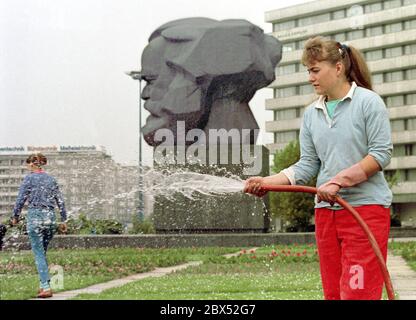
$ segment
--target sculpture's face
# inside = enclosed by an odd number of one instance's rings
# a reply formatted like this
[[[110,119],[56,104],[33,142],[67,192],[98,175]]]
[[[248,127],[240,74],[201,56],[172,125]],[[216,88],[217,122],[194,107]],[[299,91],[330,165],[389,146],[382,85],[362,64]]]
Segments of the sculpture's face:
[[[201,107],[202,95],[201,87],[196,84],[194,79],[181,70],[169,64],[168,54],[175,55],[177,49],[173,44],[169,43],[162,37],[158,37],[151,41],[144,51],[142,57],[142,74],[147,83],[142,92],[142,97],[145,101],[144,108],[150,112],[150,116],[146,119],[146,123],[142,130],[144,138],[149,145],[159,145],[162,141],[154,141],[156,131],[163,128],[171,130],[175,138],[176,143],[177,121],[185,121],[185,127],[186,131],[200,126],[200,121],[205,110]]]

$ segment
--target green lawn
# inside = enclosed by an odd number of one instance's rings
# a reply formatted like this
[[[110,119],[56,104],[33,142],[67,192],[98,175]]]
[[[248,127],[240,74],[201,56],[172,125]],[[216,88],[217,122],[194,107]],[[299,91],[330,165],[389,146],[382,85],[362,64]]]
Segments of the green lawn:
[[[122,287],[107,290],[100,294],[81,294],[76,299],[138,299],[142,300],[163,299],[227,299],[231,300],[240,299],[323,299],[319,271],[318,259],[314,246],[276,246],[274,247],[263,247],[253,252],[243,250],[240,256],[228,258],[218,256],[207,259],[204,264],[179,271],[161,278],[150,278],[131,283]]]
[[[171,266],[191,261],[207,259],[212,256],[235,252],[236,248],[194,248],[172,249],[153,249],[124,248],[120,249],[87,249],[65,250],[48,250],[48,259],[50,266],[55,265],[63,266],[64,288],[55,292],[82,288],[94,284],[111,280],[133,274],[150,271],[158,267]],[[26,299],[33,298],[38,288],[38,278],[32,253],[27,251],[24,252],[0,252],[0,300],[9,299]]]
[[[148,249],[126,248],[118,249],[52,250],[48,252],[48,260],[53,264],[62,266],[64,271],[64,291],[75,289],[137,273],[149,271],[157,267],[166,267],[192,261],[204,261],[201,265],[192,267],[158,278],[148,278],[117,288],[107,290],[99,294],[82,294],[75,299],[138,299],[142,300],[193,299],[304,299],[311,300],[323,298],[319,270],[318,256],[314,245],[280,245],[274,246],[262,247],[252,252],[243,248],[192,248],[170,249]],[[0,253],[0,299],[27,299],[33,297],[37,289],[38,279],[31,252]],[[394,254],[402,255],[413,269],[416,270],[416,242],[402,243],[395,242],[388,245]],[[222,257],[227,253],[237,252],[241,250],[239,255],[231,258]]]

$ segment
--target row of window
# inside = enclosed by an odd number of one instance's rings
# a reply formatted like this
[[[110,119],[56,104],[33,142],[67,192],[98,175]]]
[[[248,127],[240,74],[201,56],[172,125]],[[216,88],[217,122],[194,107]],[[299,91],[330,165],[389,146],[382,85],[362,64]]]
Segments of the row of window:
[[[412,69],[403,70],[399,70],[390,72],[378,73],[372,74],[372,76],[373,84],[377,84],[393,82],[400,81],[408,80],[412,80],[416,79],[416,68],[412,68]]]
[[[325,22],[333,20],[343,19],[349,17],[372,13],[384,10],[386,10],[414,4],[416,4],[416,0],[388,0],[362,5],[364,6],[356,5],[348,8],[340,9],[330,12],[307,17],[289,20],[273,24],[273,31],[275,32],[292,29],[293,28],[306,26]]]
[[[287,120],[295,119],[297,118],[301,118],[303,115],[305,108],[306,107],[295,107],[293,108],[281,110],[275,110],[274,113],[274,121]]]
[[[15,175],[26,174],[29,172],[25,169],[0,169],[0,175]]]
[[[289,87],[281,88],[276,88],[273,90],[274,94],[274,98],[283,98],[301,95],[305,95],[314,93],[313,87],[309,83],[304,85],[297,85]],[[385,82],[392,82],[406,80],[416,79],[416,69],[409,69],[411,70],[403,71],[405,70],[394,72],[380,74],[383,78],[383,82],[380,82],[379,76],[373,77],[374,84]],[[383,97],[383,99],[387,107],[395,107],[409,105],[416,105],[416,93],[411,93],[407,94],[398,95]]]
[[[393,152],[392,156],[394,157],[415,156],[416,156],[416,143],[412,143],[414,144],[400,144],[394,145]],[[275,132],[274,135],[274,142],[277,143],[286,143],[295,140],[299,138],[299,130],[294,130],[290,131],[280,132]],[[415,125],[415,121],[416,119],[413,119],[413,125]]]
[[[412,94],[407,94],[397,95],[393,96],[383,97],[383,99],[387,107],[396,107],[410,105],[416,105],[416,93],[410,93]]]
[[[365,52],[364,54],[367,61],[372,61],[385,59],[389,58],[400,57],[404,55],[409,55],[416,54],[416,44],[407,44],[409,45],[405,45],[387,48],[381,49],[370,50]]]
[[[409,55],[416,54],[416,42],[415,44],[411,44],[394,47],[381,49],[372,50],[364,52],[364,54],[366,61],[372,61],[404,56],[405,55]],[[300,63],[293,63],[281,66],[276,69],[276,77],[301,72],[307,72],[307,68],[299,62]]]
[[[411,156],[416,156],[416,143],[412,144],[404,144],[394,145],[392,156],[394,157]]]
[[[391,131],[394,132],[408,131],[412,131],[416,130],[416,118],[408,118],[406,119],[402,119],[392,120],[390,121],[391,125]]]
[[[341,42],[355,40],[373,36],[378,35],[392,33],[407,30],[416,29],[416,19],[407,20],[398,22],[375,26],[376,27],[367,27],[362,29],[346,31],[333,34],[329,37],[334,40]],[[283,44],[283,52],[294,51],[303,49],[305,43],[307,39],[301,40],[288,42]]]
[[[17,194],[17,193],[19,189],[18,187],[12,187],[5,185],[0,185],[0,193],[13,193]]]
[[[20,178],[0,178],[0,185],[12,185],[12,184],[16,185],[20,185],[22,181],[22,179]]]
[[[52,165],[62,166],[66,165],[71,166],[77,166],[82,164],[84,167],[88,167],[88,164],[92,166],[97,164],[97,160],[99,160],[95,158],[93,159],[86,158],[80,159],[73,159],[69,158],[65,159],[48,159],[48,165],[54,166]],[[25,166],[26,164],[26,157],[23,159],[1,159],[0,162],[0,166]]]
[[[10,204],[11,205],[0,205],[0,213],[5,213],[10,215],[12,210],[13,210],[13,208],[14,206]]]
[[[87,207],[87,205],[85,204],[98,199],[85,196],[74,196],[68,197],[64,195],[64,199],[67,207],[67,209],[73,206],[81,205]],[[95,207],[100,205],[107,204],[107,205],[112,204],[118,206],[132,206],[137,204],[137,198],[129,198],[127,199],[116,199],[112,201],[95,201],[92,205],[88,205],[88,207],[92,206]],[[13,209],[17,196],[18,195],[12,196],[5,196],[1,195],[0,198],[0,202],[3,206],[6,205],[5,202],[8,202],[7,206],[11,206]]]
[[[16,201],[16,196],[0,196],[0,202],[12,202]]]
[[[390,120],[391,127],[391,131],[393,132],[412,131],[416,131],[416,118],[407,118],[405,119],[400,119]],[[302,117],[304,108],[297,107],[299,108],[288,109],[284,110],[279,110],[274,112],[274,121],[283,120],[287,120],[294,119]],[[294,132],[296,131],[290,131],[286,132],[282,132],[276,133],[275,140],[277,143],[281,143],[291,141],[295,135]],[[405,155],[409,155],[407,153],[405,151]],[[396,152],[401,152],[400,150]]]
[[[26,163],[25,158],[24,160],[20,159],[12,159],[14,160],[6,159],[1,159],[0,162],[0,166],[16,166],[25,165]]]
[[[311,84],[305,84],[303,85],[297,85],[289,87],[282,88],[278,88],[274,89],[274,98],[283,98],[295,96],[300,95],[305,95],[314,93],[314,90]]]
[[[79,205],[83,205],[92,200],[88,197],[84,196],[74,196],[72,197],[67,197],[65,198],[67,207],[68,206],[75,205],[75,204]],[[115,205],[125,207],[129,206],[133,206],[135,203],[134,199],[123,200],[117,199],[114,202]],[[9,205],[13,204],[16,200],[16,196],[2,196],[4,195],[0,196],[0,203],[9,203]]]
[[[396,174],[397,172],[397,178],[398,178],[397,182],[409,182],[416,181],[416,169],[400,169],[398,170],[389,170],[384,172],[384,173],[386,176],[386,177],[390,178]]]
[[[2,159],[4,160],[0,160],[0,166],[25,166],[26,164],[26,159],[10,159],[12,160],[6,159]],[[48,158],[48,165],[63,165],[67,164],[67,165],[71,164],[76,165],[78,164],[78,160],[71,160],[73,161],[65,160],[60,160],[62,159],[54,160],[49,160]]]
[[[331,35],[330,38],[339,42],[349,41],[363,38],[370,37],[392,33],[408,30],[415,29],[416,27],[416,19],[412,19],[410,20],[406,20],[387,24],[379,25],[371,27],[366,27],[362,29],[344,32],[341,32]]]
[[[274,132],[274,142],[277,143],[286,143],[295,140],[299,138],[299,130],[290,130],[292,131]]]
[[[300,118],[302,118],[305,108],[303,107],[295,107],[295,108],[280,110],[274,110],[274,121],[289,120]],[[406,119],[398,119],[390,120],[392,132],[409,131],[416,130],[416,118],[408,118]],[[415,151],[416,153],[416,148]]]

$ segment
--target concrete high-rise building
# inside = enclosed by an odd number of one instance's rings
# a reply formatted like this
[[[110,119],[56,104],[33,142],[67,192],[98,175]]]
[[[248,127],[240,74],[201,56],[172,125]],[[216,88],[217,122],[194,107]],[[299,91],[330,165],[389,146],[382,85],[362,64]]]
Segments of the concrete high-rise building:
[[[0,147],[0,221],[9,217],[12,213],[17,196],[19,187],[24,177],[28,172],[25,161],[30,153],[41,152],[49,159],[45,170],[56,178],[63,194],[67,210],[76,217],[81,212],[93,219],[105,219],[112,218],[124,223],[131,222],[133,215],[137,214],[138,206],[138,168],[134,166],[124,166],[117,163],[106,152],[105,148],[98,146],[61,146],[37,147],[30,146],[26,147]],[[150,197],[144,197],[145,214],[149,215],[152,209]]]
[[[273,24],[273,35],[283,42],[283,57],[276,71],[276,81],[269,86],[274,89],[274,98],[266,101],[266,109],[274,111],[273,121],[266,122],[266,131],[274,133],[274,142],[268,146],[272,153],[282,149],[289,142],[298,138],[303,113],[306,106],[316,99],[312,86],[308,82],[308,74],[306,69],[300,62],[303,47],[306,40],[318,34],[355,47],[362,51],[371,70],[374,90],[385,100],[391,122],[394,150],[391,162],[385,171],[386,176],[391,176],[397,172],[399,183],[393,187],[393,212],[398,215],[403,225],[416,225],[416,0],[342,0],[338,1],[328,0],[318,0],[265,13],[265,21]]]

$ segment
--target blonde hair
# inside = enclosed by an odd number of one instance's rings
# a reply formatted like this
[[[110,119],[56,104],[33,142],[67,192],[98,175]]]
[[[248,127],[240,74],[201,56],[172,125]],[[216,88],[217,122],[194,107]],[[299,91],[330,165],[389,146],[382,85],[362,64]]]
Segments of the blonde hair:
[[[357,49],[351,46],[343,45],[336,41],[317,36],[306,41],[301,59],[301,63],[304,65],[310,64],[317,62],[326,61],[334,65],[338,62],[340,62],[344,65],[346,78],[350,82],[355,81],[358,86],[372,90],[371,74],[362,53]]]

